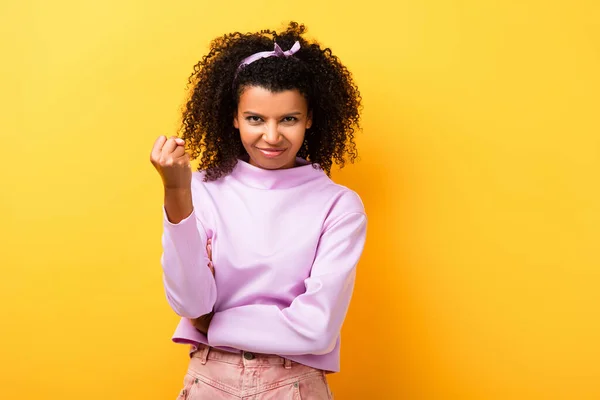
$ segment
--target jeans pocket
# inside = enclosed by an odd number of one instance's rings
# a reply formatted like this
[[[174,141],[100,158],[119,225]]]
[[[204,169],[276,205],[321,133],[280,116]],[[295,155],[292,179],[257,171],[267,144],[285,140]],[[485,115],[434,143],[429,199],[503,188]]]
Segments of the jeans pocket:
[[[195,380],[196,379],[189,374],[185,374],[187,375],[184,378],[184,385],[183,389],[181,389],[179,396],[178,395],[177,400],[186,400],[190,397],[190,392],[194,384]]]
[[[302,400],[331,400],[332,398],[330,390],[326,380],[323,374],[319,373],[320,374],[313,374],[298,381],[294,386],[297,388],[298,398]]]

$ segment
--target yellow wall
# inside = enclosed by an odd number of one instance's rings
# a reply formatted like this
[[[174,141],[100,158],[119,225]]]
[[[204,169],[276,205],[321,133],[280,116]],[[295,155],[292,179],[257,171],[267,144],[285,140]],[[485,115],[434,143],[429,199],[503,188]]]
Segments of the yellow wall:
[[[600,141],[599,136],[600,5],[596,0],[414,1],[327,2],[312,0],[287,5],[277,1],[144,1],[5,0],[0,4],[1,182],[0,399],[175,399],[186,367],[186,349],[169,342],[177,319],[164,300],[160,272],[161,192],[159,179],[147,159],[155,136],[176,131],[186,78],[212,38],[228,31],[276,28],[289,18],[305,22],[314,36],[332,48],[354,73],[364,97],[364,133],[358,138],[363,160],[334,177],[361,193],[370,217],[370,230],[352,308],[343,331],[343,372],[330,379],[338,399],[502,399],[600,399]]]

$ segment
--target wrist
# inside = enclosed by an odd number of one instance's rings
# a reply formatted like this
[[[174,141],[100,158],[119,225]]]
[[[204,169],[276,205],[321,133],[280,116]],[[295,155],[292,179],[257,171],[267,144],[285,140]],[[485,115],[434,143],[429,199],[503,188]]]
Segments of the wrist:
[[[193,210],[193,205],[191,193],[191,188],[174,188],[164,187],[164,204],[168,219],[172,223],[176,224],[180,222],[191,214]]]
[[[168,194],[179,195],[190,193],[191,193],[191,185],[185,186],[169,186],[165,185],[163,186],[165,194],[170,193]]]

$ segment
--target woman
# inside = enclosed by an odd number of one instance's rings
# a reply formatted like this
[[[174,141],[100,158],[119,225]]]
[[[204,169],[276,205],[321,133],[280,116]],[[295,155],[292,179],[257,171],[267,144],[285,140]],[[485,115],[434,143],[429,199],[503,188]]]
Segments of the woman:
[[[182,137],[158,137],[150,157],[164,184],[163,272],[168,303],[181,318],[172,340],[191,345],[191,360],[180,399],[331,399],[325,374],[339,371],[340,333],[353,290],[356,267],[364,246],[367,219],[358,194],[332,182],[328,175],[333,163],[341,165],[356,158],[354,131],[359,128],[360,95],[350,73],[329,50],[303,38],[305,27],[292,22],[284,32],[265,31],[249,34],[232,33],[213,40],[208,54],[196,65],[189,81],[193,88],[183,114]],[[192,172],[189,160],[201,157],[198,172]]]

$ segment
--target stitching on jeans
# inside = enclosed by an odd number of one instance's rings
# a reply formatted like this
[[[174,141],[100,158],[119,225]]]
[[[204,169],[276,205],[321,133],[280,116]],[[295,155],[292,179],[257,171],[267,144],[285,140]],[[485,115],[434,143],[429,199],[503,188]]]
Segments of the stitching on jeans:
[[[284,365],[284,359],[280,357],[274,357],[271,360],[267,359],[262,359],[257,356],[253,361],[253,365],[246,365],[246,367],[261,367],[265,366],[267,367],[276,366],[280,366]],[[244,360],[241,358],[244,356],[236,357],[236,361],[229,361],[225,359],[219,358],[216,356],[218,358],[211,358],[211,355],[209,353],[208,361],[222,362],[229,364],[240,365],[240,366],[244,365]]]
[[[327,391],[328,397],[329,400],[333,400],[333,393],[332,393],[330,388],[326,377],[326,374],[323,370],[322,372],[322,378]]]
[[[244,396],[254,396],[266,392],[281,388],[294,383],[303,381],[317,377],[322,376],[322,372],[318,370],[312,371],[276,382],[260,387],[251,393],[244,393]],[[195,386],[194,379],[197,379],[203,383],[217,390],[230,394],[230,395],[239,397],[243,389],[231,387],[220,382],[207,377],[194,371],[196,374],[187,373],[192,378],[190,386],[187,391],[187,396],[189,396],[190,389]]]
[[[320,376],[322,372],[318,371],[312,371],[296,376],[262,386],[257,390],[256,394],[272,390],[298,382],[306,380],[315,377]]]
[[[210,355],[208,359],[207,358],[207,363],[210,362],[214,362],[221,363],[229,365],[243,366],[241,365],[244,365],[240,362],[230,362],[225,360],[219,359],[210,358]]]
[[[238,389],[230,387],[218,381],[213,380],[200,374],[196,373],[196,375],[189,374],[194,378],[197,379],[205,384],[214,388],[235,396],[238,396]]]
[[[193,378],[186,384],[184,384],[184,386],[182,390],[181,389],[180,394],[177,399],[182,398],[185,400],[189,399],[191,388],[193,387],[194,383],[193,377],[190,374],[190,378]]]

